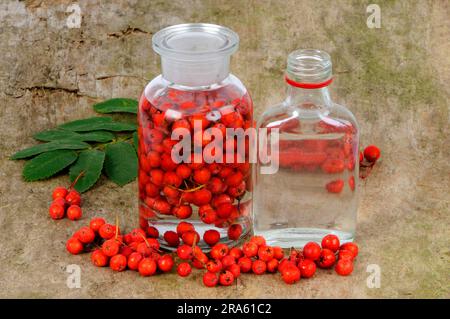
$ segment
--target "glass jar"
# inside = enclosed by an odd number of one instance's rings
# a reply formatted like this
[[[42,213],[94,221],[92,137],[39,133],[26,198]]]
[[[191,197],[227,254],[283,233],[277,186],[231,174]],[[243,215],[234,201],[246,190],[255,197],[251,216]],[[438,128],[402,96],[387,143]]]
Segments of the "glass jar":
[[[308,241],[320,242],[324,235],[331,233],[336,234],[342,242],[353,241],[355,232],[358,202],[358,186],[359,164],[358,150],[359,136],[358,127],[354,116],[348,109],[335,103],[331,99],[328,87],[332,80],[332,65],[330,57],[326,52],[318,50],[296,50],[288,56],[286,76],[287,87],[287,97],[282,103],[268,109],[260,118],[257,125],[260,132],[259,149],[271,149],[271,160],[264,164],[260,159],[256,167],[256,182],[254,198],[255,233],[265,236],[269,244],[284,247],[301,247]],[[272,168],[268,175],[263,172],[270,164]]]
[[[140,99],[138,116],[139,197],[139,212],[141,229],[158,230],[162,248],[174,250],[180,242],[192,245],[195,241],[202,248],[207,248],[217,241],[233,246],[239,244],[252,229],[251,204],[251,176],[252,168],[249,161],[248,142],[243,149],[239,147],[237,139],[232,130],[253,128],[253,105],[247,90],[238,78],[229,72],[230,55],[238,49],[239,39],[236,33],[225,27],[209,24],[183,24],[169,27],[159,31],[153,37],[153,48],[161,57],[162,74],[157,76],[146,86]]]

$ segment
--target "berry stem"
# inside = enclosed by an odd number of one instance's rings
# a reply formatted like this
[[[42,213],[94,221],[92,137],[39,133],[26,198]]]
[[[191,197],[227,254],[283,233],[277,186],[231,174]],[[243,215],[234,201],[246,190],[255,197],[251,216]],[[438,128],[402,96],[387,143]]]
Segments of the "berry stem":
[[[178,191],[187,193],[196,191],[201,189],[205,187],[206,185],[207,184],[203,184],[201,185],[200,185],[196,187],[189,189],[181,189],[176,187],[172,185],[168,185],[169,188],[170,186],[170,188],[178,190]]]
[[[115,220],[116,218],[115,223],[116,224],[115,227],[116,227],[115,234],[115,240],[119,239],[118,238],[119,226],[119,219],[117,214],[116,213]]]
[[[72,190],[75,185],[76,185],[80,178],[84,175],[85,171],[81,171],[77,177],[75,179],[70,185],[68,189],[71,190]]]

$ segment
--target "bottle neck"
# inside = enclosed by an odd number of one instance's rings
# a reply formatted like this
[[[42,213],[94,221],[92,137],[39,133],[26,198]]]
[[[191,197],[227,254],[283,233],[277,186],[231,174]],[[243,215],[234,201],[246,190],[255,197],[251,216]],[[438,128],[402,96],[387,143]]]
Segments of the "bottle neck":
[[[302,88],[293,86],[288,84],[286,104],[290,106],[294,106],[300,110],[311,111],[318,110],[316,111],[325,110],[332,106],[332,102],[328,87],[328,86],[323,87],[319,88],[310,89]]]
[[[230,56],[222,56],[216,59],[204,61],[189,61],[179,60],[163,57],[161,57],[162,76],[167,80],[178,85],[190,87],[198,87],[209,86],[221,82],[229,76],[229,72]]]

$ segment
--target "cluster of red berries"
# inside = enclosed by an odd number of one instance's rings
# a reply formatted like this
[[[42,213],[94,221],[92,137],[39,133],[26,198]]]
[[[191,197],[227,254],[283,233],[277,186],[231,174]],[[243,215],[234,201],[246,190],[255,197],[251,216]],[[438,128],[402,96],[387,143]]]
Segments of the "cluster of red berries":
[[[252,273],[258,275],[280,272],[284,282],[291,285],[302,278],[310,278],[315,274],[316,266],[327,269],[333,267],[336,263],[335,270],[339,275],[348,276],[353,270],[353,261],[358,254],[358,246],[352,242],[341,245],[337,236],[331,234],[324,237],[321,246],[314,242],[307,243],[301,251],[291,249],[289,256],[285,258],[283,248],[267,246],[263,236],[254,236],[240,248],[236,247],[230,248],[227,244],[219,243],[214,245],[208,255],[197,245],[195,238],[192,245],[184,244],[177,247],[176,254],[181,261],[176,267],[177,274],[182,277],[189,276],[193,268],[206,270],[203,276],[203,284],[208,287],[213,287],[217,285],[231,286],[242,273]],[[66,249],[72,254],[79,254],[83,252],[91,252],[91,260],[94,265],[100,267],[108,266],[115,271],[122,271],[126,269],[137,270],[141,276],[151,276],[159,272],[163,273],[170,272],[176,264],[172,254],[162,254],[157,238],[159,234],[156,228],[150,226],[147,233],[138,227],[125,235],[121,235],[118,225],[109,224],[102,218],[93,218],[88,226],[81,227],[66,243]]]
[[[178,247],[182,243],[190,246],[197,245],[201,239],[200,235],[195,229],[193,224],[185,221],[181,221],[177,226],[175,231],[168,230],[163,234],[163,238],[166,243],[169,247]],[[219,242],[221,237],[220,232],[214,229],[210,229],[205,231],[203,235],[203,240],[208,246],[213,246]],[[227,235],[229,239],[233,240],[237,240],[241,236],[243,229],[240,224],[233,224],[229,226]],[[154,228],[153,226],[149,226],[149,228]]]
[[[75,190],[69,188],[70,190],[64,187],[56,187],[53,191],[52,196],[53,200],[49,208],[49,214],[52,219],[56,220],[64,218],[66,216],[71,220],[77,220],[82,217],[81,200],[80,194]]]
[[[250,214],[237,204],[250,189],[251,170],[248,155],[249,144],[247,140],[244,151],[238,152],[236,138],[227,138],[226,128],[248,128],[253,126],[251,101],[247,95],[239,96],[234,88],[225,87],[215,91],[187,92],[171,89],[150,103],[144,95],[140,99],[139,125],[138,129],[139,141],[138,155],[139,159],[139,188],[141,225],[145,226],[148,220],[154,220],[164,215],[171,215],[181,220],[190,218],[197,207],[200,220],[206,224],[221,228],[232,228],[238,218]],[[204,150],[216,137],[207,129],[212,128],[220,130],[223,136],[224,156],[224,163],[217,163],[205,153],[200,155],[200,163],[193,152],[189,155],[191,159],[190,163],[176,163],[172,157],[173,146],[180,141],[171,139],[172,133],[180,127],[191,133],[193,142]],[[233,160],[227,160],[226,153],[231,150],[235,153]],[[193,130],[196,124],[202,129],[198,132]],[[176,243],[174,234],[169,234],[163,238],[171,236]],[[171,246],[176,246],[171,242],[167,242]]]
[[[284,281],[289,284],[297,282],[301,278],[309,278],[313,276],[317,267],[325,269],[332,268],[335,264],[335,270],[339,275],[346,276],[351,274],[353,270],[353,261],[358,254],[358,246],[351,242],[341,245],[337,235],[329,234],[322,239],[321,246],[314,242],[309,242],[304,246],[302,252],[292,249],[288,258],[283,259],[279,264],[278,269],[281,274]]]
[[[91,260],[94,265],[100,267],[108,266],[115,271],[122,271],[126,269],[135,270],[139,272],[141,276],[150,276],[155,274],[159,269],[162,273],[171,271],[174,265],[173,257],[169,254],[162,254],[160,250],[160,245],[156,238],[159,234],[156,228],[150,229],[148,234],[139,228],[133,229],[129,234],[121,235],[118,225],[109,224],[102,218],[93,218],[88,226],[81,227],[67,242],[66,247],[71,254],[78,254],[84,252],[91,252]]]

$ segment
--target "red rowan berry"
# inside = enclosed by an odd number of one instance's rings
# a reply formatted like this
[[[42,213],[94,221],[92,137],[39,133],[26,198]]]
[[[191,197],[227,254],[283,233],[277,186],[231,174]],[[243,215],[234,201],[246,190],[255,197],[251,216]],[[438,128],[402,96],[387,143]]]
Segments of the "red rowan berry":
[[[234,224],[229,226],[227,234],[228,234],[228,238],[231,240],[235,240],[239,239],[242,233],[242,226],[239,224]]]
[[[304,259],[299,262],[298,267],[299,268],[301,273],[301,277],[308,278],[312,277],[314,274],[316,270],[316,265],[312,260],[308,259]]]
[[[219,281],[219,279],[216,273],[206,272],[203,276],[203,281],[204,285],[208,287],[212,287],[216,286]]]
[[[238,260],[238,264],[242,273],[246,273],[250,271],[252,268],[252,260],[248,257],[242,257]]]
[[[217,230],[211,229],[204,232],[203,239],[209,246],[213,246],[219,242],[220,238],[220,234]]]
[[[322,245],[322,248],[326,248],[332,251],[332,252],[336,252],[339,248],[340,247],[340,243],[339,239],[336,235],[332,234],[330,234],[323,237],[321,245]]]
[[[227,177],[226,178],[225,182],[228,186],[233,187],[237,187],[243,180],[243,176],[242,172],[238,171],[232,174]]]
[[[128,258],[128,262],[127,264],[129,269],[133,270],[137,270],[142,259],[144,258],[141,253],[135,252],[133,252]]]
[[[104,239],[110,239],[116,235],[116,226],[109,224],[103,224],[99,229],[99,235]]]
[[[232,256],[229,255],[225,255],[221,260],[223,267],[224,268],[226,269],[233,264],[237,263],[236,262],[236,259]]]
[[[277,271],[279,263],[277,259],[274,258],[267,262],[267,271],[273,273],[275,273]]]
[[[257,255],[258,253],[258,246],[256,243],[252,242],[248,242],[243,245],[242,250],[245,256],[249,257],[253,257]]]
[[[274,253],[272,247],[268,246],[260,246],[258,250],[258,258],[263,261],[266,262],[267,262],[273,259],[273,258]]]
[[[159,187],[154,184],[150,182],[145,185],[145,192],[148,197],[156,197],[160,194],[160,190]]]
[[[87,244],[93,242],[95,238],[95,234],[93,230],[90,228],[86,226],[82,226],[77,232],[77,237],[83,244]]]
[[[173,208],[172,212],[174,216],[180,219],[186,219],[192,216],[192,209],[190,205],[181,205],[181,206]]]
[[[358,248],[357,244],[356,244],[352,242],[347,242],[349,243],[345,243],[340,246],[340,250],[348,250],[352,252],[355,259],[358,254]]]
[[[235,258],[235,260],[237,260],[242,257],[243,257],[244,254],[243,253],[241,249],[237,247],[234,247],[230,249],[229,254],[231,256]]]
[[[353,261],[354,257],[354,253],[349,250],[345,250],[339,250],[338,255],[338,260],[342,260],[346,259],[352,261]]]
[[[177,248],[177,254],[179,258],[184,260],[188,260],[192,259],[193,255],[193,251],[191,247],[187,245],[182,245]]]
[[[210,272],[215,273],[216,273],[222,270],[223,266],[220,260],[214,259],[210,260],[205,264],[206,269]]]
[[[51,204],[49,208],[49,214],[52,219],[56,220],[64,218],[65,212],[64,206],[57,204]]]
[[[83,251],[84,248],[82,243],[76,238],[72,237],[66,243],[66,248],[68,252],[75,255],[78,254]]]
[[[174,187],[178,187],[181,185],[182,181],[182,179],[174,172],[169,171],[164,174],[163,183],[165,185],[173,186]]]
[[[219,281],[222,286],[229,286],[233,284],[234,280],[235,279],[233,274],[230,271],[226,270],[220,274],[219,277]]]
[[[367,161],[371,163],[375,163],[380,157],[381,152],[380,151],[378,147],[374,145],[368,145],[364,150],[364,156]]]
[[[152,255],[153,250],[146,242],[142,242],[138,244],[136,248],[136,252],[141,253],[144,257],[148,257]]]
[[[229,195],[225,194],[221,194],[216,196],[212,199],[211,204],[214,208],[216,208],[221,205],[226,203],[228,204],[232,204],[233,202],[233,201]]]
[[[234,278],[238,278],[239,277],[241,272],[240,267],[238,264],[235,263],[231,265],[226,269],[229,271],[233,274]]]
[[[286,258],[283,259],[279,262],[278,269],[280,272],[283,272],[284,269],[290,265],[294,265],[295,267],[295,264],[293,262]]]
[[[122,246],[121,248],[120,246],[119,254],[123,255],[127,258],[134,252],[133,249],[128,246]]]
[[[255,243],[258,247],[260,246],[264,246],[266,245],[266,241],[263,236],[256,235],[252,237],[249,242]]]
[[[352,261],[347,259],[343,259],[338,261],[335,268],[336,273],[337,273],[342,276],[346,276],[350,275],[353,271],[353,263]]]
[[[96,249],[98,250],[94,250],[91,255],[91,260],[94,265],[98,267],[103,267],[107,265],[108,265],[109,259],[109,257],[104,254],[101,249]]]
[[[193,246],[195,242],[197,245],[200,239],[200,235],[195,231],[190,231],[183,233],[182,238],[183,241],[186,245]]]
[[[316,261],[320,256],[321,248],[318,243],[313,242],[309,242],[304,246],[303,250],[303,254],[304,258],[314,261]]]
[[[219,243],[212,247],[210,254],[212,258],[220,260],[227,255],[229,251],[229,247],[225,244],[223,244]]]
[[[65,198],[66,202],[70,205],[76,205],[80,206],[81,202],[81,198],[80,194],[76,191],[75,190],[71,190],[66,196]]]
[[[341,179],[333,181],[332,181],[326,184],[326,188],[329,193],[340,193],[343,189],[344,185],[344,181]]]
[[[156,261],[150,258],[143,258],[140,262],[138,266],[138,270],[141,276],[151,276],[155,274],[157,269]]]
[[[110,240],[106,240],[102,245],[102,251],[106,256],[111,257],[118,254],[120,249],[120,245],[118,241],[115,239],[108,239]]]
[[[162,170],[156,169],[154,169],[150,171],[150,181],[157,186],[162,186],[164,177],[164,173]]]
[[[100,227],[104,225],[107,222],[102,218],[93,218],[90,222],[89,226],[95,233],[99,232]]]
[[[265,273],[267,268],[267,266],[265,262],[261,260],[254,260],[252,264],[252,271],[257,275],[261,275]]]
[[[126,269],[127,265],[127,258],[124,256],[120,254],[116,254],[118,255],[113,256],[110,261],[110,267],[112,270],[120,272]]]
[[[212,196],[211,192],[205,188],[203,188],[194,192],[193,193],[193,200],[195,205],[200,206],[208,204],[211,200]]]
[[[193,176],[194,181],[199,184],[203,184],[201,185],[208,183],[211,177],[211,172],[206,168],[200,168],[202,169],[195,170]]]
[[[324,268],[331,268],[334,264],[336,260],[336,258],[334,252],[326,248],[324,249],[322,249],[321,252],[320,256],[317,262],[319,267]]]
[[[71,220],[77,220],[81,218],[82,216],[82,211],[80,207],[76,205],[71,205],[67,210],[66,215],[67,213],[67,217]]]
[[[219,218],[225,219],[230,217],[231,214],[233,209],[233,205],[229,203],[225,203],[218,206],[216,212]]]
[[[185,179],[189,177],[190,176],[192,171],[190,167],[185,164],[180,164],[176,169],[176,173],[181,179]]]
[[[284,252],[282,248],[278,246],[274,246],[273,249],[274,255],[273,257],[278,260],[281,260],[284,256]]]
[[[140,228],[135,228],[130,232],[131,240],[135,242],[144,242],[146,237],[146,235],[145,231]]]
[[[159,232],[157,228],[153,226],[148,226],[146,230],[148,237],[153,238],[158,238],[159,236]]]
[[[182,221],[177,225],[176,231],[178,235],[179,236],[181,237],[184,232],[190,231],[194,231],[195,230],[194,225],[188,222]]]
[[[63,206],[65,209],[67,205],[67,203],[64,198],[59,198],[61,197],[57,198],[54,200],[53,200],[51,204],[54,204]]]
[[[187,277],[191,273],[192,269],[189,263],[185,262],[181,262],[177,267],[177,272],[179,276],[183,277]]]
[[[171,255],[165,254],[167,255],[164,255],[160,258],[158,259],[157,264],[159,269],[164,272],[169,272],[173,268],[174,262],[174,261]]]
[[[52,197],[54,200],[58,198],[63,198],[63,199],[67,196],[68,192],[68,190],[64,187],[57,187],[53,190]]]
[[[177,233],[173,231],[166,231],[163,236],[165,241],[167,242],[168,246],[173,247],[178,247],[180,243],[180,241],[179,237]]]
[[[216,222],[217,220],[217,212],[212,209],[205,211],[200,215],[200,219],[206,224],[212,224]]]
[[[282,272],[282,278],[286,284],[292,284],[300,280],[301,276],[301,273],[299,269],[294,265],[287,265]]]
[[[209,182],[208,186],[207,186],[209,191],[210,190],[212,194],[219,194],[223,192],[224,190],[224,185],[221,179],[217,177],[213,177]]]

